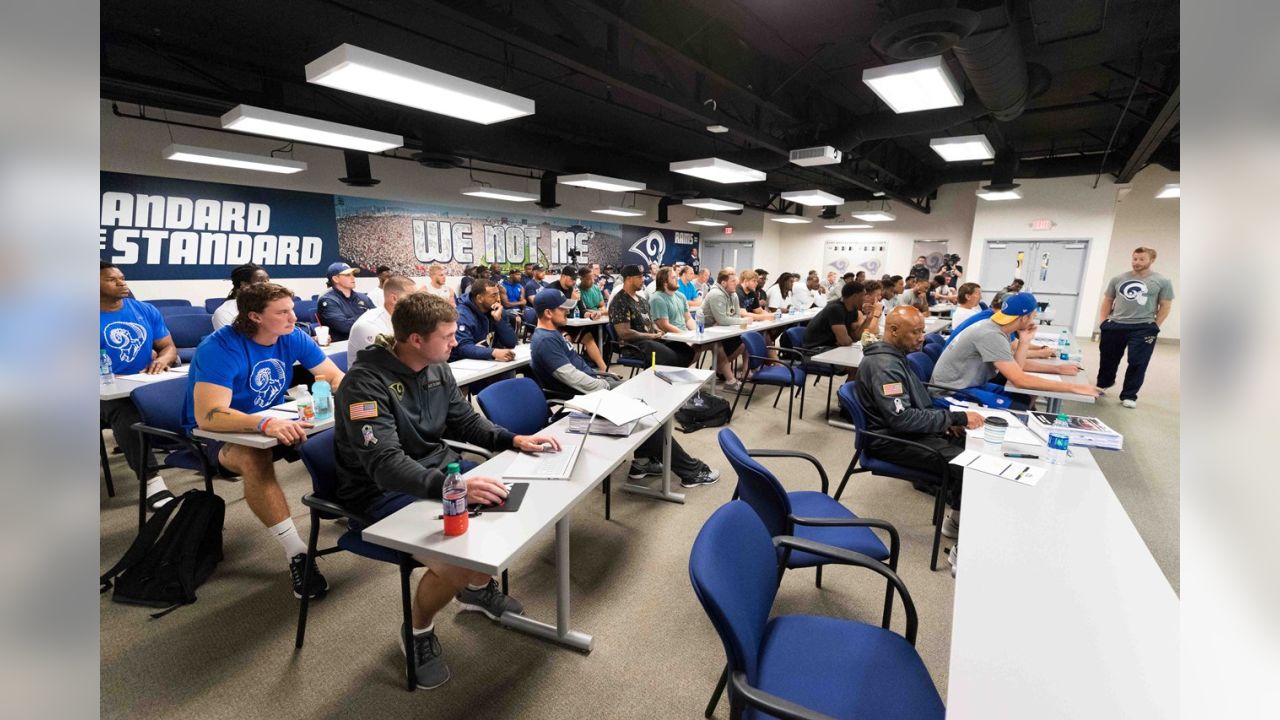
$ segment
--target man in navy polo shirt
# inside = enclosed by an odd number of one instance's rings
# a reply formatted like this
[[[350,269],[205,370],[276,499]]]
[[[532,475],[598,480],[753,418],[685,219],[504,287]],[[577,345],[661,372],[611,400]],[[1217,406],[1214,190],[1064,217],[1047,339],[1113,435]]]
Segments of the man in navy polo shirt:
[[[114,375],[149,374],[163,373],[178,360],[176,348],[161,314],[153,305],[132,299],[123,272],[110,263],[100,261],[100,349],[110,360]],[[100,420],[111,428],[116,445],[124,452],[126,461],[141,483],[147,475],[147,506],[154,510],[172,500],[173,496],[155,470],[155,457],[148,455],[145,469],[139,466],[140,440],[131,425],[141,421],[140,413],[129,397],[100,402]]]
[[[327,269],[329,291],[320,296],[317,303],[317,313],[320,323],[329,328],[333,340],[348,340],[352,324],[367,311],[375,308],[373,301],[366,295],[355,291],[355,274],[360,271],[343,262],[334,262]]]
[[[296,327],[292,291],[272,282],[248,286],[237,296],[238,316],[233,324],[220,329],[200,342],[188,373],[190,390],[183,402],[184,427],[189,431],[197,427],[205,431],[261,434],[278,440],[278,446],[262,449],[232,444],[210,443],[220,466],[242,476],[246,504],[284,549],[295,597],[302,597],[307,546],[299,536],[272,465],[275,459],[297,460],[291,447],[304,441],[311,424],[259,414],[284,401],[296,361],[318,378],[325,378],[336,391],[344,375],[304,331]],[[328,587],[312,560],[311,585],[306,591],[313,598],[323,597]]]

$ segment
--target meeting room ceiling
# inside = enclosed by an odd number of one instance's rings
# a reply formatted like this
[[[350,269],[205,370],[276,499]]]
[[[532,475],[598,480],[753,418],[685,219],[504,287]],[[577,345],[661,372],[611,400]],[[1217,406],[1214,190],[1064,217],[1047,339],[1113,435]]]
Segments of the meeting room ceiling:
[[[699,194],[780,209],[782,191],[818,188],[853,200],[882,196],[924,210],[940,184],[1105,173],[1125,181],[1149,162],[1178,168],[1179,4],[1171,0],[1050,0],[984,1],[742,0],[418,0],[234,0],[176,4],[167,0],[103,0],[100,93],[129,113],[162,109],[217,116],[243,103],[404,135],[403,158],[422,152],[430,163],[455,158],[562,174],[589,172],[645,182],[655,194],[683,197]],[[485,126],[306,83],[303,66],[344,42],[536,100],[536,114]],[[963,106],[895,115],[862,81],[862,70],[940,52],[965,93]],[[766,181],[722,186],[672,173],[667,163],[713,155],[768,172]],[[946,163],[929,146],[930,138],[984,134],[998,153],[995,162]],[[841,164],[807,168],[788,163],[788,150],[829,144],[845,152]],[[724,125],[729,132],[710,133],[708,125]]]

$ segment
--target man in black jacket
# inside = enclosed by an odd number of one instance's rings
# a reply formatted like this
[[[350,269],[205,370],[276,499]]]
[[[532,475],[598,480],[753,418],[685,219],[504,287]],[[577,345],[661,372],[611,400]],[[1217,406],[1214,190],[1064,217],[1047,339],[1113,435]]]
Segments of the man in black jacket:
[[[319,298],[317,304],[317,316],[321,324],[329,328],[333,340],[347,340],[353,323],[364,313],[376,307],[367,295],[355,291],[355,275],[360,271],[343,262],[335,262],[328,267],[326,284],[331,288]]]
[[[458,313],[448,301],[422,292],[401,298],[392,314],[394,338],[380,335],[373,346],[360,352],[338,390],[335,411],[336,496],[341,503],[375,523],[420,498],[440,499],[448,463],[460,463],[465,471],[469,466],[443,439],[459,440],[493,450],[540,451],[545,443],[559,451],[558,440],[549,436],[517,436],[481,417],[463,397],[446,362],[454,345]],[[427,571],[417,586],[412,608],[412,647],[419,687],[430,689],[442,684],[450,678],[434,629],[433,616],[455,596],[466,610],[481,611],[495,621],[504,613],[523,614],[521,604],[501,592],[489,576],[420,556]],[[467,481],[467,500],[474,505],[500,503],[508,492],[499,479],[471,476]],[[351,529],[361,530],[366,523],[352,519]]]
[[[908,440],[928,447],[940,454],[949,462],[964,449],[964,430],[982,427],[984,416],[972,411],[950,411],[933,407],[930,394],[905,361],[907,353],[921,350],[924,334],[924,316],[914,306],[898,306],[887,315],[883,340],[866,348],[856,376],[856,393],[866,417],[868,430]],[[923,449],[872,437],[866,447],[866,452],[877,459],[903,466],[932,472],[937,469],[935,454]],[[943,534],[954,539],[958,534],[962,468],[948,464],[952,490],[948,500],[952,508],[944,523]]]

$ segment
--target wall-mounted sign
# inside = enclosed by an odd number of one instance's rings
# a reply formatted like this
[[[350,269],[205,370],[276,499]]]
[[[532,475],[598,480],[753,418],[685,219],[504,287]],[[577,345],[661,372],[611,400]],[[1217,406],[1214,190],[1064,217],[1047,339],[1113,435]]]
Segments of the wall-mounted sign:
[[[1056,225],[1052,220],[1046,219],[1038,219],[1031,221],[1030,226],[1031,230],[1041,231],[1050,230]]]

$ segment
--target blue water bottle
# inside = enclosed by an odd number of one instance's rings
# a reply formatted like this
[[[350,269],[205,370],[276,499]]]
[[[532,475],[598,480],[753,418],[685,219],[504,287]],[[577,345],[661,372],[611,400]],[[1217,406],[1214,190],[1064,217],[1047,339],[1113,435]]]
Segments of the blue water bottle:
[[[1069,450],[1069,417],[1064,413],[1059,413],[1049,431],[1047,440],[1048,446],[1048,462],[1053,465],[1061,465],[1066,464]]]
[[[1071,342],[1068,330],[1064,328],[1060,332],[1058,340],[1058,349],[1059,359],[1064,362],[1070,360],[1070,348]]]
[[[114,383],[115,379],[111,360],[106,350],[102,349],[100,352],[100,385],[109,385]]]
[[[314,405],[316,421],[321,422],[333,419],[333,398],[331,384],[319,375],[312,387],[312,394]]]

